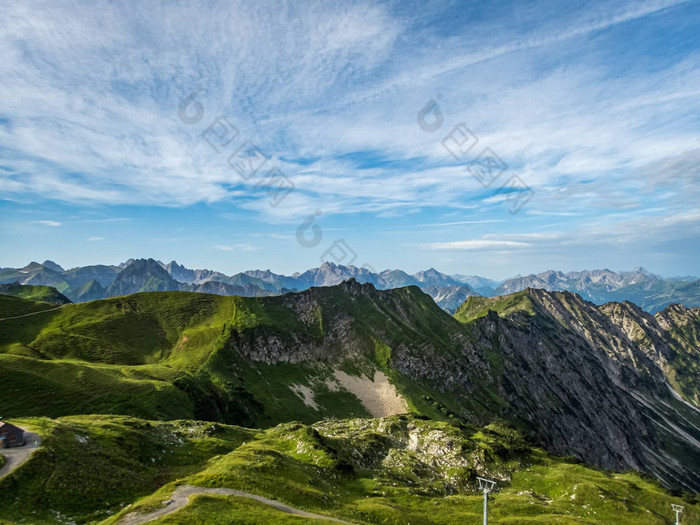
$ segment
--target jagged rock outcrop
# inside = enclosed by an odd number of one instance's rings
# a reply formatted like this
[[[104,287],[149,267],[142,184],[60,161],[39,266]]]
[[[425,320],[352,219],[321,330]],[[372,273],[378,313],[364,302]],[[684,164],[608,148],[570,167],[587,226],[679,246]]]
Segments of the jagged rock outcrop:
[[[628,302],[599,307],[572,293],[529,290],[513,296],[495,298],[471,297],[457,313],[463,324],[443,313],[416,287],[385,291],[352,280],[331,288],[314,288],[267,302],[267,316],[285,321],[232,331],[230,343],[246,360],[267,363],[337,363],[375,355],[378,345],[391,350],[386,366],[409,383],[436,393],[463,419],[481,424],[500,417],[520,426],[537,444],[557,454],[576,456],[597,467],[620,470],[637,468],[657,476],[669,486],[700,490],[700,445],[700,414],[689,391],[672,392],[669,368],[685,374],[686,363],[668,359],[672,353],[693,354],[660,321]],[[660,317],[668,326],[682,327],[683,312],[673,310]],[[687,321],[697,328],[700,324],[693,315]]]
[[[673,391],[669,379],[669,358],[674,351],[684,356],[697,355],[698,349],[690,345],[680,347],[672,333],[660,325],[656,318],[630,303],[613,303],[598,307],[571,293],[528,289],[515,296],[487,299],[471,298],[456,315],[466,319],[474,337],[488,345],[492,341],[492,350],[498,352],[502,371],[498,380],[499,390],[508,402],[505,412],[532,428],[532,435],[549,450],[562,454],[574,453],[590,464],[613,469],[634,468],[651,472],[669,485],[680,486],[697,491],[700,486],[700,477],[695,470],[700,460],[700,411],[692,402],[698,390]],[[688,366],[675,358],[676,366],[685,373]],[[484,307],[489,312],[485,315],[469,317]],[[679,400],[680,394],[685,394],[685,401]],[[696,327],[697,320],[688,319]]]

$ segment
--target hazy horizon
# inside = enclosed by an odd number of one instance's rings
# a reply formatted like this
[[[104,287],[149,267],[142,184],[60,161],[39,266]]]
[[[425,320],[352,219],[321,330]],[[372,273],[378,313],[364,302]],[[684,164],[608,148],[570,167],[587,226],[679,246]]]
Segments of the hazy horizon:
[[[510,279],[543,273],[549,271],[558,271],[564,273],[592,271],[611,271],[617,273],[633,272],[640,269],[663,278],[668,279],[687,277],[698,279],[695,275],[688,274],[684,275],[667,275],[656,272],[651,269],[639,266],[635,267],[618,269],[612,268],[582,268],[566,269],[548,268],[535,271],[509,275],[502,277],[464,272],[445,272],[438,268],[432,266],[414,269],[400,268],[365,268],[376,273],[380,273],[384,271],[401,270],[410,275],[432,269],[449,276],[459,275],[475,277],[480,277],[499,282]],[[322,263],[316,266],[300,269],[290,272],[279,272],[265,265],[241,269],[226,270],[219,268],[208,266],[197,267],[188,265],[177,259],[163,260],[145,256],[143,257],[133,257],[117,262],[99,262],[75,265],[74,266],[64,265],[59,261],[48,258],[44,258],[40,260],[32,260],[15,268],[22,268],[33,263],[43,264],[48,261],[58,264],[67,271],[74,268],[97,265],[116,266],[123,264],[132,259],[152,259],[163,264],[173,262],[192,270],[210,270],[219,272],[229,276],[248,271],[270,271],[276,274],[290,276],[296,274],[301,274],[308,270],[320,267]],[[0,264],[0,268],[7,268],[12,267]],[[337,264],[332,261],[325,261],[332,264]],[[360,268],[359,265],[349,265]]]

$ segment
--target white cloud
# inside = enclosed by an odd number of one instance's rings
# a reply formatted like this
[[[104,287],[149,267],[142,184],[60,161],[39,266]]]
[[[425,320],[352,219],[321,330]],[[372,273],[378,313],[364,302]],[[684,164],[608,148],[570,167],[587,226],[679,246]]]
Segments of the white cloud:
[[[521,33],[475,21],[468,32],[450,37],[430,36],[441,45],[424,47],[413,30],[422,20],[407,13],[398,16],[382,5],[336,3],[285,7],[296,23],[281,24],[279,3],[209,5],[129,8],[76,3],[69,7],[12,3],[0,23],[0,45],[6,53],[0,66],[0,117],[0,143],[9,153],[2,161],[12,169],[0,171],[1,194],[8,199],[34,195],[78,203],[187,205],[228,201],[235,207],[254,211],[268,221],[296,221],[318,207],[327,215],[367,211],[385,217],[433,207],[459,209],[496,204],[505,197],[492,197],[446,153],[439,142],[455,123],[466,120],[480,138],[480,146],[490,145],[537,194],[527,206],[527,212],[567,216],[595,208],[640,206],[640,199],[629,191],[625,175],[638,168],[697,149],[697,131],[691,121],[700,104],[691,87],[700,81],[693,52],[675,64],[631,76],[610,74],[609,64],[581,54],[579,66],[566,61],[543,68],[541,57],[586,45],[588,36],[662,12],[682,2],[661,1],[604,6],[600,11],[575,9],[570,17],[552,16]],[[277,207],[270,207],[267,193],[242,180],[200,136],[208,123],[222,113],[231,117],[243,138],[259,145],[295,184],[295,190]],[[416,113],[439,89],[446,123],[439,133],[427,134],[416,125]],[[177,117],[178,102],[199,85],[206,118],[196,125],[184,125]],[[385,164],[365,169],[344,154],[371,150]],[[669,124],[657,130],[660,112]]]
[[[62,226],[62,223],[57,221],[49,220],[39,220],[37,221],[33,221],[33,224],[39,224],[45,226],[54,227],[58,227]]]
[[[235,250],[246,251],[254,251],[258,249],[258,248],[248,243],[241,243],[239,244],[234,244],[233,247]]]
[[[215,248],[224,251],[246,251],[244,252],[256,251],[258,248],[249,243],[238,243],[231,245],[216,245]]]
[[[518,248],[531,246],[529,243],[514,241],[503,241],[481,239],[477,240],[468,240],[444,242],[423,243],[418,246],[424,250],[485,250]]]
[[[471,220],[450,222],[436,223],[426,224],[421,226],[453,226],[466,225],[483,224],[500,223],[504,222],[504,219],[488,219],[484,220]]]
[[[89,237],[87,240],[87,241],[92,242],[102,241],[106,238],[102,237],[95,236],[93,237]]]

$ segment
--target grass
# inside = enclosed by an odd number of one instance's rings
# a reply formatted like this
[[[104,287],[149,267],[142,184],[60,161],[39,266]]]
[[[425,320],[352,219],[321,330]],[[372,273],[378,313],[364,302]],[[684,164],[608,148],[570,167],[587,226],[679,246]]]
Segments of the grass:
[[[300,312],[289,306],[298,302],[298,296],[259,298],[228,297],[186,292],[153,292],[69,305],[45,314],[3,321],[0,325],[0,357],[6,365],[0,368],[0,378],[17,393],[2,409],[7,416],[44,415],[53,417],[84,413],[122,414],[154,419],[193,417],[251,426],[270,426],[293,419],[309,423],[325,417],[353,417],[369,415],[354,395],[326,386],[336,366],[372,376],[375,369],[384,370],[399,387],[415,410],[424,409],[433,417],[448,417],[424,404],[422,395],[435,396],[454,413],[460,405],[449,396],[418,386],[392,369],[390,344],[430,350],[436,355],[458,356],[458,348],[449,331],[462,331],[462,326],[435,306],[431,299],[416,287],[380,292],[354,283],[355,291],[337,287],[311,289],[305,293],[308,309]],[[263,349],[276,345],[289,354],[304,346],[310,354],[305,363],[287,362],[284,356],[264,356]],[[307,406],[292,390],[300,386],[312,388],[319,409]],[[462,401],[480,406],[478,396],[468,395]],[[0,308],[16,298],[0,297]],[[340,347],[344,350],[337,357],[332,354]],[[314,352],[323,358],[315,361]]]
[[[166,517],[156,522],[162,525],[200,525],[204,522],[208,525],[231,525],[231,516],[236,516],[235,524],[246,525],[267,524],[271,523],[283,525],[295,525],[310,524],[327,525],[329,521],[304,518],[283,513],[261,503],[244,498],[238,498],[231,496],[221,496],[208,494],[194,496],[186,507],[175,515]]]
[[[55,304],[44,302],[38,302],[31,300],[8,295],[0,294],[0,319],[33,313],[56,308]],[[13,321],[2,321],[8,323]]]
[[[101,519],[117,511],[136,498],[151,493],[165,483],[197,471],[212,457],[229,451],[252,436],[249,430],[212,423],[188,421],[153,422],[120,416],[75,416],[54,420],[43,418],[29,418],[12,421],[21,426],[29,426],[43,436],[43,444],[27,463],[0,482],[0,506],[3,510],[3,517],[12,521],[29,521],[36,524],[55,523],[58,516],[69,517],[77,522],[86,523]]]
[[[26,464],[0,482],[0,507],[7,523],[32,523],[38,525],[61,522],[116,524],[125,513],[156,511],[179,484],[232,488],[278,500],[295,508],[361,523],[394,524],[426,524],[477,523],[481,514],[482,496],[476,491],[476,475],[498,479],[498,491],[491,496],[490,509],[491,523],[634,524],[669,524],[671,502],[685,505],[684,523],[700,523],[700,508],[692,497],[678,498],[661,488],[658,483],[635,473],[600,472],[532,448],[514,429],[497,422],[481,429],[463,428],[455,424],[409,416],[369,419],[326,420],[310,426],[289,422],[263,431],[194,420],[150,421],[130,417],[93,415],[58,418],[29,418],[13,420],[17,425],[30,427],[42,435],[43,445]],[[308,523],[248,499],[215,495],[198,495],[185,508],[153,523],[229,523],[234,512],[238,523]]]
[[[69,299],[53,287],[41,285],[0,284],[0,294],[18,297],[37,302],[45,302],[55,304],[67,304],[71,302]]]
[[[130,296],[65,306],[48,317],[40,319],[29,317],[6,321],[0,332],[0,352],[10,342],[33,350],[48,358],[70,358],[96,362],[136,365],[162,361],[189,330],[200,331],[213,324],[211,318],[216,316],[220,306],[227,298],[202,294],[165,293],[161,294],[137,294]],[[210,333],[208,338],[195,338],[206,346],[219,335]],[[193,357],[200,355],[195,351]]]
[[[526,291],[506,298],[470,298],[452,320],[416,287],[373,293],[354,283],[309,291],[302,297],[240,298],[178,292],[146,293],[63,307],[59,310],[0,323],[0,378],[5,386],[2,410],[5,417],[38,417],[19,422],[35,428],[45,437],[44,447],[13,475],[0,482],[0,504],[4,519],[41,524],[63,521],[116,523],[115,514],[159,508],[178,483],[233,488],[266,496],[306,510],[366,523],[433,523],[478,522],[482,497],[475,492],[475,476],[484,475],[500,480],[491,506],[493,523],[668,523],[670,502],[681,502],[652,481],[633,473],[620,474],[596,471],[530,447],[517,432],[498,422],[479,430],[463,421],[491,420],[503,401],[478,373],[471,376],[473,393],[443,391],[409,379],[395,370],[398,347],[430,364],[432,359],[464,359],[460,346],[471,334],[461,323],[487,315],[490,310],[516,314],[515,319],[532,314],[535,308]],[[326,384],[335,368],[371,377],[375,369],[385,371],[419,417],[399,416],[382,419],[351,419],[369,416],[355,396],[335,391]],[[218,523],[231,511],[246,523],[300,521],[251,501],[211,495],[195,497],[192,505],[158,523]],[[295,385],[312,389],[318,408],[310,407],[291,389]],[[686,497],[686,523],[700,522],[697,506]],[[493,368],[500,366],[494,347],[482,349]],[[218,423],[193,422],[193,418],[268,429],[250,430]],[[18,299],[0,297],[0,309]],[[291,350],[304,355],[301,363]]]
[[[516,312],[523,312],[530,315],[535,314],[535,309],[534,304],[530,298],[528,290],[527,290],[504,296],[492,297],[469,296],[466,300],[455,312],[454,317],[462,323],[467,323],[476,319],[486,316],[490,310],[495,312],[502,316]]]
[[[191,417],[195,414],[192,400],[168,379],[173,379],[173,371],[163,367],[125,367],[58,360],[48,361],[12,355],[0,354],[0,380],[5,385],[2,406],[4,417],[37,416],[57,417],[70,414],[87,413],[127,414],[148,418],[174,418]]]

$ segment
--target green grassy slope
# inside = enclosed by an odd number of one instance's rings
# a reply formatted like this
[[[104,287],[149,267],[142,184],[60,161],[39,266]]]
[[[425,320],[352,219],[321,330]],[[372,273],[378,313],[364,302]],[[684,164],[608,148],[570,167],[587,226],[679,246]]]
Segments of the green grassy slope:
[[[0,327],[0,356],[7,365],[0,368],[0,380],[22,393],[3,408],[5,416],[40,415],[57,416],[82,413],[117,413],[149,418],[193,417],[256,426],[268,426],[292,419],[310,423],[324,417],[353,417],[370,415],[354,395],[328,386],[335,368],[371,378],[377,368],[386,372],[420,412],[439,417],[458,411],[459,405],[449,395],[418,386],[396,372],[390,364],[392,346],[427,349],[439,355],[454,356],[456,346],[443,326],[446,322],[459,331],[462,326],[443,313],[417,287],[370,295],[359,285],[351,293],[341,287],[312,289],[300,296],[245,298],[181,292],[145,293],[71,305],[41,315],[3,321]],[[310,407],[291,390],[299,386],[312,389],[319,407]],[[287,362],[301,346],[323,359],[306,358],[304,362]],[[260,355],[274,344],[291,357]],[[171,402],[183,393],[187,398],[173,407]],[[308,311],[294,311],[300,302]],[[484,402],[473,401],[482,411]],[[469,404],[476,397],[464,396]],[[486,401],[492,395],[484,388]],[[80,380],[63,381],[64,376]],[[336,347],[344,350],[335,357]]]
[[[71,289],[68,293],[74,302],[83,302],[101,299],[104,298],[105,290],[97,280],[91,280],[81,284],[74,289]]]
[[[51,286],[35,285],[0,284],[0,294],[15,296],[30,300],[51,303],[60,305],[72,302],[67,297]]]
[[[698,416],[674,405],[665,383],[657,382],[641,353],[639,370],[625,364],[627,350],[619,355],[604,339],[619,336],[602,313],[572,294],[526,291],[503,298],[469,298],[453,319],[415,286],[385,292],[349,281],[336,287],[320,288],[278,297],[242,298],[179,292],[143,293],[74,305],[28,317],[0,322],[0,379],[10,394],[2,407],[4,417],[37,416],[58,417],[75,414],[120,414],[149,419],[191,418],[254,427],[269,427],[292,419],[308,424],[327,418],[368,417],[369,411],[356,396],[341,388],[335,377],[340,371],[372,379],[381,370],[406,398],[410,411],[440,419],[485,424],[501,416],[515,424],[548,450],[562,454],[577,453],[591,464],[619,469],[638,465],[670,484],[680,478],[686,487],[697,487],[697,450],[682,451],[688,441],[681,433],[693,435]],[[647,408],[608,378],[622,362],[620,377],[660,406]],[[668,473],[655,458],[670,453],[672,468]],[[640,429],[639,436],[632,436],[628,429]],[[591,344],[581,333],[596,338]]]
[[[143,294],[127,297],[66,306],[58,310],[21,318],[0,321],[0,377],[13,393],[3,404],[4,416],[46,415],[53,417],[70,414],[89,413],[119,413],[149,418],[194,417],[194,403],[184,390],[176,386],[179,379],[189,377],[188,370],[195,371],[208,358],[221,331],[224,321],[215,319],[227,305],[232,308],[236,298],[223,298],[201,294]],[[178,356],[176,367],[159,363],[167,360],[168,352],[187,342],[188,354]],[[0,295],[0,310],[14,308],[15,298]],[[26,307],[43,303],[21,303]]]
[[[55,309],[58,305],[44,302],[40,302],[13,296],[0,294],[0,319],[4,319],[9,317],[13,317],[41,311]],[[8,331],[4,330],[4,326],[0,326],[0,334]]]
[[[454,317],[461,322],[466,323],[487,315],[490,309],[503,316],[517,312],[523,312],[529,314],[534,314],[534,305],[528,295],[528,289],[523,291],[504,296],[490,297],[471,296],[455,311]]]
[[[480,522],[482,499],[475,486],[476,475],[498,479],[498,491],[491,496],[490,523],[635,524],[670,524],[670,503],[685,504],[684,523],[700,523],[700,509],[691,497],[672,496],[655,482],[632,473],[600,472],[547,454],[527,444],[518,433],[498,423],[479,429],[404,416],[376,419],[327,420],[310,426],[290,422],[264,431],[193,421],[156,422],[116,416],[77,416],[53,420],[38,418],[16,421],[43,433],[44,445],[27,463],[0,483],[0,508],[7,523],[28,522],[39,525],[62,522],[116,524],[126,513],[145,513],[160,508],[178,484],[231,488],[279,500],[291,506],[360,523],[395,524],[446,524]],[[252,501],[231,496],[196,496],[186,508],[153,523],[185,524],[218,523],[253,523],[308,523]]]
[[[192,421],[153,422],[125,417],[77,416],[54,420],[43,418],[30,418],[12,421],[17,424],[40,433],[43,438],[42,447],[22,466],[9,476],[0,480],[0,506],[3,517],[11,522],[48,523],[66,522],[68,517],[80,523],[94,522],[120,510],[122,505],[155,490],[164,483],[200,470],[212,456],[230,451],[251,437],[253,433],[247,430],[218,424]]]
[[[219,329],[223,322],[218,309],[234,304],[236,297],[229,301],[219,301],[217,296],[171,292],[160,294],[137,294],[130,296],[67,306],[40,319],[30,317],[7,321],[0,331],[0,351],[7,350],[7,344],[19,345],[27,355],[34,355],[38,353],[47,358],[70,358],[103,363],[138,365],[161,361],[176,344],[181,336],[189,334],[190,328],[194,333],[188,348],[193,349],[195,341],[206,346],[218,337],[219,332],[202,334],[215,323]],[[200,355],[197,348],[188,353],[188,357],[195,361]]]
[[[33,359],[21,356],[0,354],[0,378],[3,382],[2,410],[5,417],[31,416],[57,417],[68,414],[104,413],[109,414],[132,414],[148,418],[185,418],[194,416],[194,404],[187,394],[173,384],[179,374],[168,368],[159,366],[131,367],[83,363],[78,361]]]

